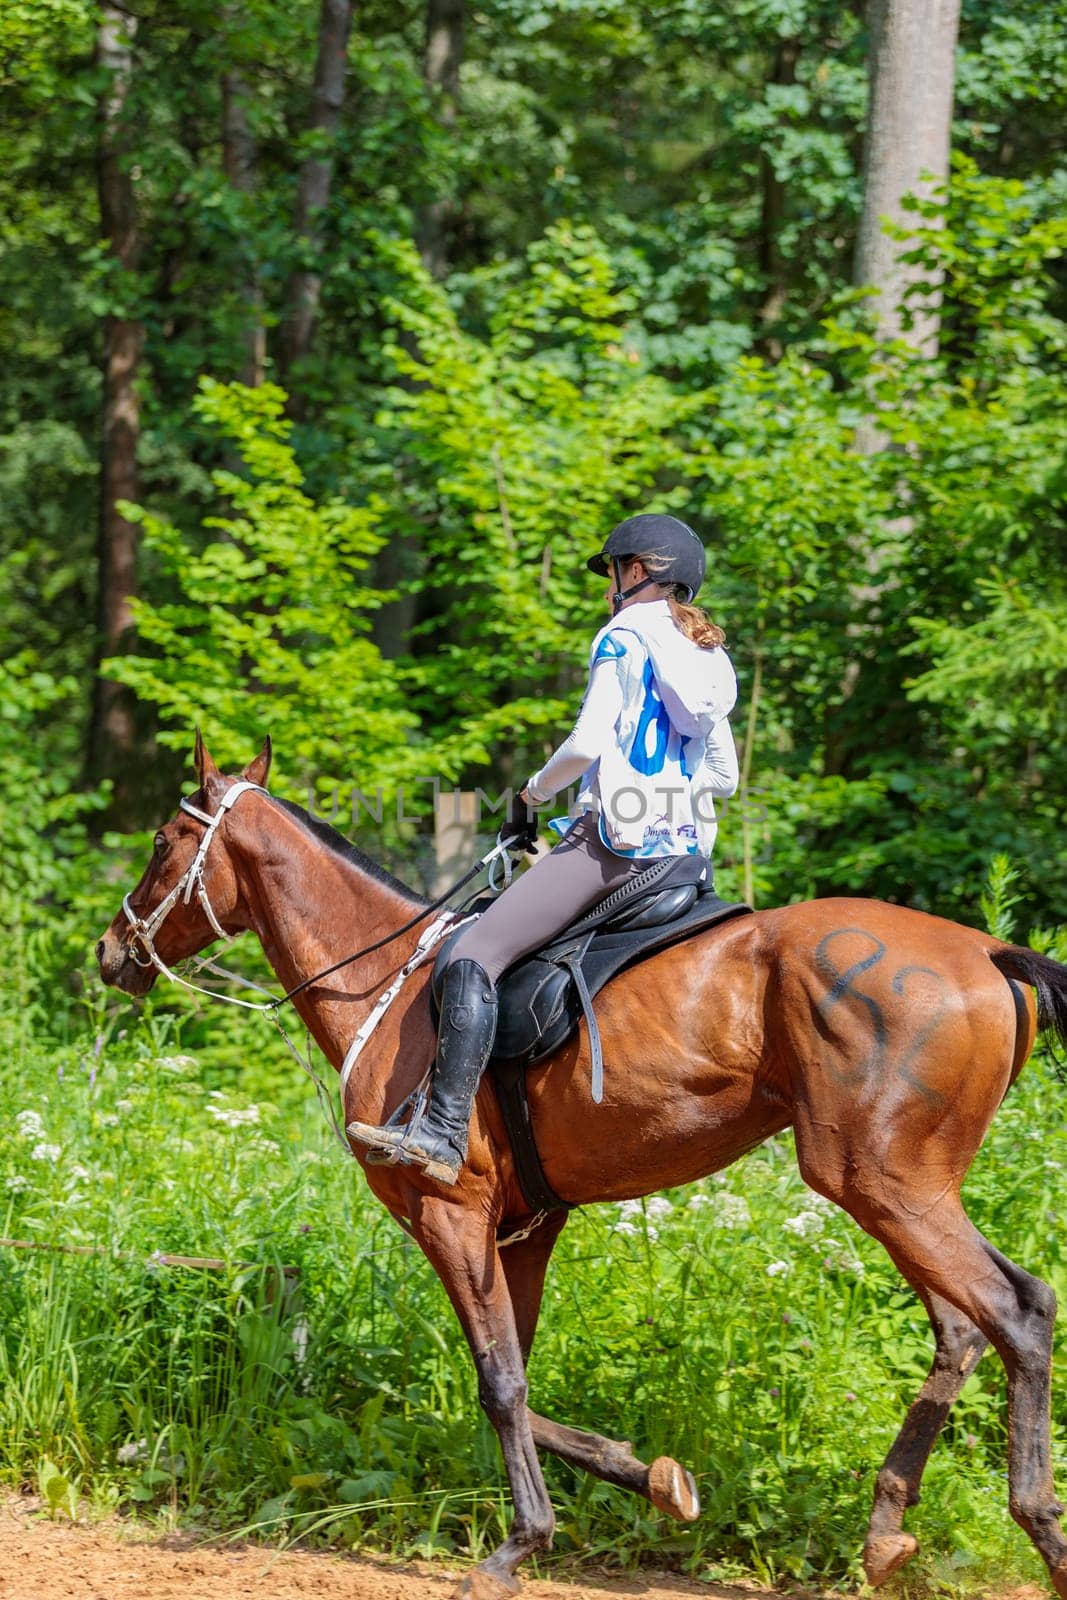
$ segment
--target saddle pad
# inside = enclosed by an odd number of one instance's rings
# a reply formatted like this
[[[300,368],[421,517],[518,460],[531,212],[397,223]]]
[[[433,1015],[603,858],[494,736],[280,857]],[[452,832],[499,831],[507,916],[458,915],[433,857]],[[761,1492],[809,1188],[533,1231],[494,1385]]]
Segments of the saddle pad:
[[[572,1203],[560,1197],[549,1182],[540,1162],[526,1088],[527,1068],[543,1060],[560,1046],[585,1014],[593,1057],[593,1101],[599,1101],[602,1067],[599,1034],[590,998],[620,971],[692,935],[751,910],[747,905],[728,903],[709,893],[700,897],[682,917],[658,927],[592,933],[558,942],[505,975],[500,986],[500,1018],[496,1044],[489,1068],[513,1153],[520,1187],[532,1215],[570,1208]],[[581,980],[580,989],[575,980],[576,966]]]
[[[502,975],[499,987],[499,1024],[491,1062],[514,1061],[525,1067],[534,1066],[558,1049],[578,1023],[583,1012],[582,998],[573,977],[573,967],[578,966],[590,999],[625,968],[725,920],[751,912],[747,905],[727,902],[711,893],[700,896],[682,916],[658,926],[587,933],[557,941]]]

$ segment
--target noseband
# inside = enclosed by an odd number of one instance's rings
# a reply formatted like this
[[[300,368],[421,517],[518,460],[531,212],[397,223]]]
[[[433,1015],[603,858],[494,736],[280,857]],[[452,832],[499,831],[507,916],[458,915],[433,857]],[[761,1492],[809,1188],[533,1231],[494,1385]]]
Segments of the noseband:
[[[216,936],[230,943],[235,938],[222,928],[212,908],[203,877],[203,870],[208,850],[219,824],[243,793],[250,791],[266,794],[262,786],[243,780],[234,783],[223,796],[214,815],[207,814],[183,796],[179,808],[205,825],[205,831],[194,858],[177,883],[147,918],[139,918],[131,907],[129,894],[123,897],[122,908],[132,929],[127,947],[132,960],[141,967],[154,967],[169,978],[176,978],[155,950],[154,939],[170,912],[179,901],[188,906],[194,894]],[[138,954],[138,945],[146,958]]]

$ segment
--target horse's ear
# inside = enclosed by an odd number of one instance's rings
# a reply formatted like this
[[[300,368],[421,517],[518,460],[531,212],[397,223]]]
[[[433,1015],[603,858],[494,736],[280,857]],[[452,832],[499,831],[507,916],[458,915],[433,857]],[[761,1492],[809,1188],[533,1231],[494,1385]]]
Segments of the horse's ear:
[[[199,727],[195,731],[194,760],[195,768],[201,789],[206,791],[211,784],[220,777],[218,769],[204,743]]]
[[[263,787],[266,786],[272,759],[272,742],[268,734],[260,752],[248,765],[242,774],[243,779]]]

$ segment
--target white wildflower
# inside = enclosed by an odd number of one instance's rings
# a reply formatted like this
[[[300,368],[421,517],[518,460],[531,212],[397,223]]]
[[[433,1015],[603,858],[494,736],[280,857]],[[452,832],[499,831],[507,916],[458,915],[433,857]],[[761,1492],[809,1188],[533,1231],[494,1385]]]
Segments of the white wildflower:
[[[687,1209],[698,1209],[709,1206],[713,1203],[711,1197],[705,1194],[697,1193],[690,1198],[687,1203]]]
[[[647,1215],[654,1217],[669,1215],[673,1209],[671,1201],[664,1196],[655,1196],[646,1201],[646,1209]]]
[[[625,1200],[619,1203],[619,1213],[621,1217],[639,1216],[643,1215],[644,1209],[642,1199],[633,1199]]]
[[[803,1238],[822,1233],[825,1225],[825,1219],[819,1212],[813,1209],[806,1209],[799,1212],[796,1216],[786,1219],[782,1225],[784,1230],[792,1233],[799,1238]]]
[[[258,1105],[252,1105],[244,1109],[234,1108],[228,1108],[212,1105],[207,1108],[209,1112],[217,1121],[230,1128],[237,1128],[243,1126],[258,1124],[260,1120],[260,1111]]]
[[[748,1205],[744,1197],[727,1191],[722,1191],[713,1197],[713,1219],[716,1226],[729,1230],[744,1228],[752,1223]]]
[[[11,1192],[16,1193],[26,1191],[30,1186],[29,1180],[24,1176],[20,1174],[15,1174],[6,1180],[6,1188]]]
[[[116,1127],[119,1123],[119,1119],[118,1115],[111,1113],[101,1113],[99,1119],[101,1127]]]
[[[62,1146],[55,1144],[43,1142],[37,1144],[31,1152],[31,1159],[38,1161],[47,1161],[54,1164],[59,1160],[62,1154]]]
[[[610,1234],[615,1234],[637,1236],[644,1236],[649,1242],[655,1242],[658,1237],[658,1230],[652,1225],[646,1222],[642,1224],[632,1221],[626,1218],[622,1218],[613,1224],[608,1230]]]
[[[123,1099],[116,1102],[116,1111],[122,1113],[128,1113],[133,1111],[134,1107],[132,1102],[127,1099]]]
[[[73,1180],[89,1179],[91,1175],[89,1170],[79,1163],[75,1163],[68,1168],[68,1176]]]
[[[131,1441],[119,1447],[116,1454],[118,1462],[123,1465],[132,1465],[147,1458],[148,1453],[148,1440],[143,1438],[135,1442]]]
[[[20,1136],[27,1139],[40,1136],[44,1130],[42,1118],[37,1111],[28,1109],[18,1113],[15,1120]]]
[[[179,1076],[190,1070],[194,1070],[199,1066],[195,1057],[180,1054],[172,1056],[165,1056],[156,1058],[156,1064],[159,1069]]]
[[[767,1275],[772,1277],[785,1276],[791,1271],[791,1263],[784,1260],[778,1260],[769,1264],[766,1269]]]

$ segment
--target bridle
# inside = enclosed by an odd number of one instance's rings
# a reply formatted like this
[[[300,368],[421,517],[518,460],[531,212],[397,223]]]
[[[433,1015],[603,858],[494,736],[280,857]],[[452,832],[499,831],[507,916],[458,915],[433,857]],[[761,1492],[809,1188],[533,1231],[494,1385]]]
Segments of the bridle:
[[[223,929],[212,907],[203,876],[204,865],[210,845],[221,822],[243,794],[250,791],[267,794],[263,787],[246,780],[237,780],[222,796],[215,814],[211,815],[201,810],[186,797],[182,797],[179,808],[205,825],[205,831],[193,860],[158,906],[145,918],[138,917],[130,906],[130,894],[123,896],[122,907],[131,929],[127,947],[131,959],[142,968],[153,967],[170,980],[196,992],[249,1009],[270,1010],[280,1002],[274,1000],[264,1003],[242,1000],[200,987],[175,973],[161,958],[155,946],[155,937],[177,903],[190,904],[194,893],[215,935],[230,944],[236,937]],[[235,974],[227,974],[262,992],[261,987]],[[214,970],[210,961],[198,963],[197,971],[203,966]]]

